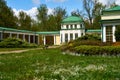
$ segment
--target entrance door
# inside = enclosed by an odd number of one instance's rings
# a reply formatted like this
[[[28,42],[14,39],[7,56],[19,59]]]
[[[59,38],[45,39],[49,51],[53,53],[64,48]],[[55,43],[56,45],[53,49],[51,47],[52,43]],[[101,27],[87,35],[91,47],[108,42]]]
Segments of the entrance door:
[[[112,26],[107,26],[106,29],[106,42],[113,42],[113,35],[112,30]]]
[[[46,36],[46,44],[49,45],[54,45],[54,36]]]

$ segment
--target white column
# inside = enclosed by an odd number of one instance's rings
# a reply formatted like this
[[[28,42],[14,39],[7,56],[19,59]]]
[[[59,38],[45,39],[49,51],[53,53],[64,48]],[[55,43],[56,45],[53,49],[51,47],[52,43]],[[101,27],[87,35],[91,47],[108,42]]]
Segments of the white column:
[[[75,33],[73,33],[73,40],[75,40]]]
[[[70,33],[68,33],[68,43],[70,40]]]
[[[44,40],[44,45],[46,45],[46,40],[45,36],[43,36]]]
[[[31,43],[30,40],[30,36],[32,35],[29,35],[28,42]]]
[[[66,42],[65,41],[65,33],[63,33],[62,36],[62,40],[63,42],[62,43]]]
[[[81,31],[78,31],[78,37],[81,37]]]
[[[54,35],[54,45],[56,45],[56,35]]]
[[[68,25],[68,29],[72,28],[71,27],[71,25]]]
[[[73,29],[75,29],[75,24],[73,24]]]
[[[103,42],[106,42],[106,27],[107,26],[103,25],[103,30],[102,34],[103,38]]]
[[[9,37],[12,38],[12,33],[11,34],[10,32]]]
[[[115,36],[115,32],[116,28],[114,24],[112,28],[113,38],[113,42],[116,42]]]

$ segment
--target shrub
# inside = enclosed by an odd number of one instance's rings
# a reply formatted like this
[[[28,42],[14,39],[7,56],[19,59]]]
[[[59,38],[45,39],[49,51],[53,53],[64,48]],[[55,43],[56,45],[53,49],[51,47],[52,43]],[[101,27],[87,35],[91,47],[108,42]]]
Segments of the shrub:
[[[116,55],[120,54],[120,46],[101,46],[103,47],[97,46],[88,46],[84,45],[82,46],[78,46],[74,48],[75,53],[87,55]]]
[[[0,48],[28,48],[37,47],[37,45],[35,44],[29,44],[28,42],[24,41],[20,40],[22,39],[12,38],[6,38],[8,39],[4,39],[4,40],[0,42]]]
[[[95,34],[86,34],[86,35],[81,37],[75,40],[78,40],[76,41],[85,40],[95,40],[100,41],[101,39],[101,37],[99,35]]]

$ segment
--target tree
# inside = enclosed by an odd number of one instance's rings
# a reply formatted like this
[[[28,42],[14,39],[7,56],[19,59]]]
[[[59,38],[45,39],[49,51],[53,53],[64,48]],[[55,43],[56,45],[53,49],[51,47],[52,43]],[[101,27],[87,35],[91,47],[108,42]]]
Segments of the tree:
[[[14,14],[11,8],[9,8],[6,4],[5,0],[0,0],[0,26],[14,28],[16,28],[17,25],[16,20],[17,22],[17,18],[18,17],[14,16]]]
[[[71,12],[71,15],[74,16],[83,17],[81,15],[82,11],[81,13],[78,9],[76,10]]]
[[[59,30],[57,28],[57,24],[56,17],[52,14],[48,16],[48,22],[47,20],[48,29],[46,30],[50,31],[54,31]]]
[[[83,5],[85,12],[86,16],[85,16],[87,19],[87,25],[89,22],[89,27],[92,28],[97,28],[95,27],[100,28],[100,26],[99,22],[101,18],[100,15],[101,17],[101,11],[106,7],[104,6],[100,3],[99,4],[98,0],[83,0]]]
[[[46,30],[48,26],[47,25],[48,14],[47,16],[48,11],[47,6],[45,4],[41,4],[37,9],[38,11],[37,18],[39,22],[40,29],[43,31],[47,31]]]
[[[56,22],[57,30],[60,30],[61,29],[61,25],[62,19],[66,17],[67,16],[66,13],[66,9],[60,8],[62,7],[59,7],[55,8],[53,13],[55,17]]]
[[[18,29],[30,30],[31,26],[31,24],[32,20],[30,16],[25,13],[26,12],[21,11],[20,13],[19,11],[18,24],[19,25]]]
[[[83,0],[83,7],[86,12],[86,15],[89,21],[90,25],[91,27],[93,23],[93,21],[92,23],[93,17],[93,6],[94,8],[93,0]]]

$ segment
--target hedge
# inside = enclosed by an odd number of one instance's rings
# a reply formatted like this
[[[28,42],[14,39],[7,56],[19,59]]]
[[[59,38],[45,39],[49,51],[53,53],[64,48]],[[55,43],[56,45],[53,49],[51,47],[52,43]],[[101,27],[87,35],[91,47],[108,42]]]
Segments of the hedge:
[[[14,38],[6,38],[8,39],[4,39],[4,40],[0,42],[0,48],[34,48],[39,46],[35,44],[31,44],[27,42],[20,39]]]
[[[99,46],[91,46],[81,45],[83,46],[78,46],[74,48],[73,48],[72,52],[74,52],[78,54],[91,55],[120,55],[120,46],[101,46],[103,47]]]

